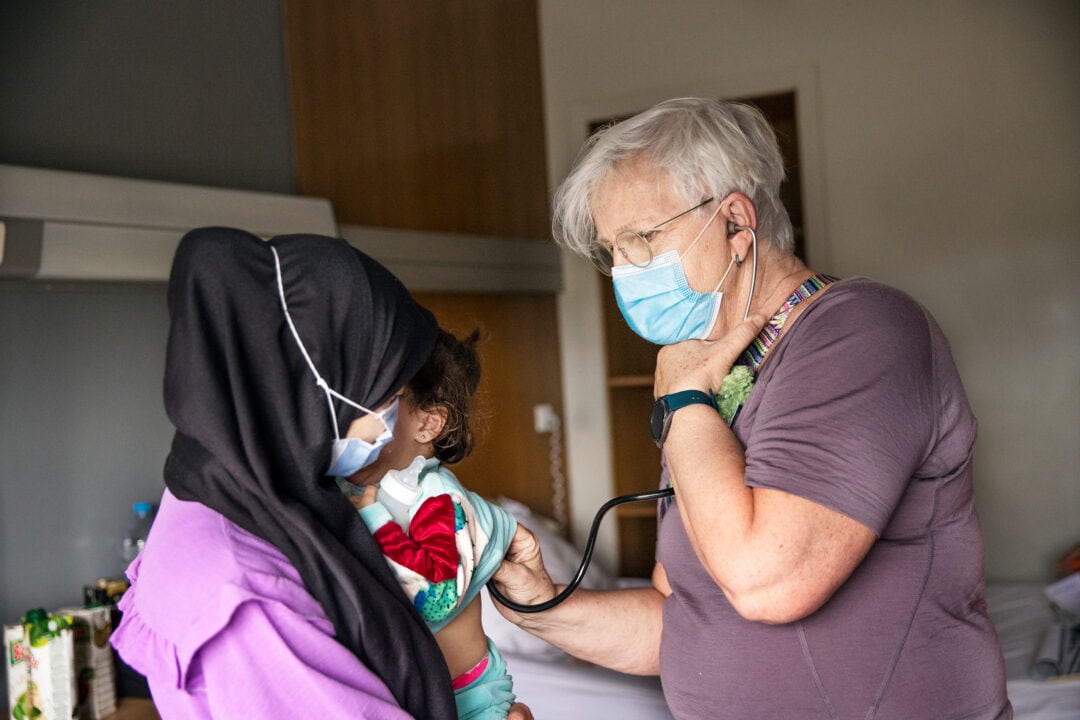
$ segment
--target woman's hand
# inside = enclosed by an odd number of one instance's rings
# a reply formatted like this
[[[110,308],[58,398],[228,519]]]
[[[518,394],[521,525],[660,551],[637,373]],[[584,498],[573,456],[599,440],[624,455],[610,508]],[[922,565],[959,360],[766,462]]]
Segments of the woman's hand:
[[[519,604],[528,605],[538,604],[552,599],[556,595],[555,587],[544,566],[539,543],[535,535],[519,522],[503,562],[492,578],[496,584],[498,590],[508,599]],[[496,601],[492,602],[509,621],[519,624],[524,617]]]
[[[768,320],[764,316],[755,314],[737,325],[721,338],[717,340],[689,340],[662,347],[658,354],[654,379],[654,396],[659,397],[675,392],[691,389],[716,392],[737,358],[750,344]]]
[[[518,614],[491,598],[498,611],[511,622],[575,658],[626,673],[655,675],[659,673],[659,653],[663,614],[664,596],[653,587],[610,590],[577,589],[565,602],[543,612]],[[533,533],[519,524],[504,561],[494,576],[495,588],[513,602],[533,606],[555,598],[557,588],[544,568],[539,543]]]

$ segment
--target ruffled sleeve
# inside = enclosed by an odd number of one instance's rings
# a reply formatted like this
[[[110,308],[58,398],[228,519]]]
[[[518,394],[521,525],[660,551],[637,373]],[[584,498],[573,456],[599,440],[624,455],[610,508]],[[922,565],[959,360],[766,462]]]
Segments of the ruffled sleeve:
[[[268,718],[317,716],[330,719],[375,718],[381,720],[402,720],[410,716],[398,707],[387,688],[345,648],[319,628],[278,603],[265,603],[250,598],[234,607],[227,623],[195,649],[176,646],[140,620],[132,602],[124,602],[125,616],[115,642],[126,661],[149,670],[155,703],[163,717],[173,714],[200,717]]]
[[[173,543],[169,557],[136,558],[127,571],[132,584],[118,606],[123,616],[110,641],[124,661],[147,677],[158,713],[163,717],[208,718],[226,717],[247,718],[317,717],[333,719],[375,718],[379,720],[402,720],[411,717],[399,707],[385,684],[334,637],[333,627],[317,601],[307,592],[294,569],[259,540],[224,521],[217,527],[197,526],[202,534],[188,544],[201,546],[191,553]],[[173,518],[162,516],[164,533],[196,526],[169,527]],[[153,541],[156,524],[144,555],[166,547]]]

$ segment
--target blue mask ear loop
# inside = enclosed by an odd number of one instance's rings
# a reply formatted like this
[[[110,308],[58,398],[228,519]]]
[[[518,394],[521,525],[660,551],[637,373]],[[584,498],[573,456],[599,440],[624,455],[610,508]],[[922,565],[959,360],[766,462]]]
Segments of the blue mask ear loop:
[[[756,283],[757,257],[757,245],[756,234],[752,228],[741,226],[736,226],[736,230],[747,230],[752,233],[753,241],[753,274],[750,292],[744,314],[744,320],[748,319],[750,306]],[[719,282],[712,292],[717,293],[731,271],[733,266],[738,266],[740,263],[737,254],[729,264]],[[714,218],[719,211],[719,207],[707,224],[687,249],[680,257],[680,261],[685,257],[698,241]]]
[[[733,266],[735,266],[738,264],[736,259],[732,259],[725,271],[725,272],[715,288],[714,289],[713,293],[717,293],[730,273]]]
[[[347,404],[360,410],[365,414],[377,414],[372,411],[353,401],[330,388],[317,370],[304,345],[295,326],[288,309],[283,286],[283,278],[279,256],[275,247],[271,245],[270,248],[273,254],[275,265],[278,294],[287,324],[295,340],[306,363],[315,378],[316,384],[325,394],[332,423],[334,429],[335,439],[340,440],[339,428],[333,404],[334,397]]]
[[[679,257],[680,263],[699,241],[722,208],[718,206],[716,210],[710,217],[706,224],[687,248]],[[720,289],[730,272],[733,266],[739,264],[733,259],[729,264],[720,280],[711,293],[716,293]],[[756,251],[755,253],[755,269],[756,267]]]
[[[722,208],[718,206],[704,226],[684,252],[678,257],[681,261],[693,248],[699,241]]]

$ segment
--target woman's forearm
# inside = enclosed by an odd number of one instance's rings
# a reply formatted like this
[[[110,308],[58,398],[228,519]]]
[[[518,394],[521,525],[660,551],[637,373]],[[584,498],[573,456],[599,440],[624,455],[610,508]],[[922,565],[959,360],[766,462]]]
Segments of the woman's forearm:
[[[731,559],[744,558],[751,549],[751,529],[755,519],[753,493],[745,484],[745,467],[744,450],[716,412],[703,405],[684,408],[674,416],[664,451],[678,501],[677,505],[690,542],[697,555],[719,584],[726,589],[733,581]]]
[[[521,627],[579,659],[627,673],[643,675],[659,674],[659,652],[664,596],[653,587],[609,591],[577,589],[567,600],[550,610],[541,613],[519,616]]]

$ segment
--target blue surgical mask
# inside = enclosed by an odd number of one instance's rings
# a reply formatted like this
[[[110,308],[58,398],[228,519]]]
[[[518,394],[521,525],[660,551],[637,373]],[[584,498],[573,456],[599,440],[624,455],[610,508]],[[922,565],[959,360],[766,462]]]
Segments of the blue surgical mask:
[[[398,413],[398,396],[382,413],[377,413],[352,400],[331,388],[319,373],[306,349],[292,320],[285,297],[279,257],[276,248],[270,245],[274,258],[279,298],[287,324],[301,353],[314,377],[317,385],[325,393],[334,433],[330,467],[325,474],[338,477],[347,477],[375,462],[383,446],[391,440]],[[334,405],[334,398],[359,410],[364,414],[375,414],[382,422],[385,430],[371,443],[358,438],[341,438]]]
[[[716,215],[716,212],[681,257],[675,250],[655,256],[647,267],[642,268],[630,264],[613,266],[612,270],[613,288],[620,311],[631,329],[645,340],[660,345],[672,344],[686,340],[707,338],[717,319],[723,295],[719,290],[734,264],[733,259],[714,291],[704,293],[693,290],[687,280],[682,260],[696,244]]]
[[[377,417],[384,423],[384,430],[372,443],[358,438],[338,438],[333,441],[331,465],[326,475],[346,478],[375,462],[379,456],[381,449],[392,439],[398,413],[399,400],[396,396],[391,405]]]

